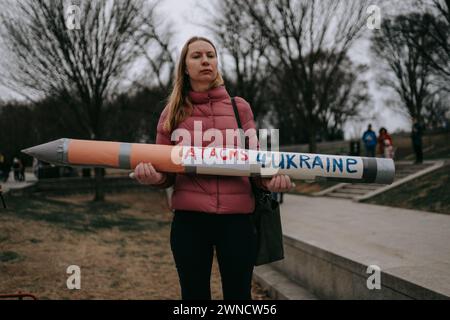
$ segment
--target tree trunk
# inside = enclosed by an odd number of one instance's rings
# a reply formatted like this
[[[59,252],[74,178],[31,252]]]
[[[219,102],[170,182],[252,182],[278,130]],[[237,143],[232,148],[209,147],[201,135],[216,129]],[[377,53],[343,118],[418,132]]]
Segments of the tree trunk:
[[[311,125],[309,128],[308,132],[309,134],[309,144],[308,142],[309,148],[309,153],[316,153],[317,151],[316,131],[316,130],[315,126]]]
[[[104,201],[104,186],[103,184],[104,180],[104,176],[105,172],[103,168],[96,168],[94,169],[95,175],[95,194],[94,201]]]

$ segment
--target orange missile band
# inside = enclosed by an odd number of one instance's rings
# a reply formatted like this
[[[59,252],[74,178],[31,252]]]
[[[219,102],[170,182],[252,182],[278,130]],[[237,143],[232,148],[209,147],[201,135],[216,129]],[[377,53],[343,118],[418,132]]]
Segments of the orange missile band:
[[[74,165],[86,165],[93,166],[110,167],[128,169],[133,169],[141,162],[151,162],[158,170],[168,172],[184,172],[183,167],[170,161],[172,154],[173,146],[148,144],[128,143],[101,141],[90,141],[69,139],[67,149],[67,162]]]

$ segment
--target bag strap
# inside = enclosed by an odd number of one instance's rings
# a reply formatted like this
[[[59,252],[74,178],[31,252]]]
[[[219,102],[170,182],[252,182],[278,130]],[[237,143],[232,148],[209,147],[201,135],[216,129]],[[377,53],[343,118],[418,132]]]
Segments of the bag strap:
[[[239,129],[240,128],[242,128],[242,126],[239,115],[235,99],[235,97],[231,97],[231,100],[235,117],[237,121]]]
[[[242,125],[236,103],[235,98],[236,97],[231,97],[231,100],[235,116],[238,126],[238,128],[243,130]],[[245,138],[245,135],[242,135],[242,131],[240,131],[241,139],[240,141],[242,141],[243,138],[244,140],[245,149],[248,149],[247,142]]]
[[[241,138],[241,142],[243,138],[245,142],[245,149],[248,149],[248,144],[244,134],[243,135],[243,130],[239,114],[235,99],[234,97],[231,97],[231,100],[235,116],[238,126],[239,129],[242,129],[240,132]],[[255,194],[256,195],[260,189],[257,186],[251,177],[249,177],[249,181],[251,185],[252,189]]]

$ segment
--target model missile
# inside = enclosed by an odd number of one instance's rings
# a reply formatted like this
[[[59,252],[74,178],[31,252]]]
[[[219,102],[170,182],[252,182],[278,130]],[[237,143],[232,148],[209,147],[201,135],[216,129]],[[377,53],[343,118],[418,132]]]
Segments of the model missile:
[[[393,182],[395,174],[395,167],[393,159],[301,153],[241,149],[237,148],[199,147],[176,145],[165,145],[70,139],[63,138],[23,150],[23,152],[40,160],[54,164],[68,166],[121,168],[132,170],[141,162],[150,162],[157,171],[191,174],[225,175],[232,176],[258,176],[269,177],[279,173],[289,175],[292,179],[307,180],[330,180],[346,182],[389,184]]]

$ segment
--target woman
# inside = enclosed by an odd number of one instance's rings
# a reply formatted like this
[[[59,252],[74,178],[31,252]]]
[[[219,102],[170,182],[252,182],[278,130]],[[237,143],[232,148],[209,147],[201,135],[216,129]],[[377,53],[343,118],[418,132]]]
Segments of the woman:
[[[250,217],[254,209],[254,200],[249,179],[245,177],[239,177],[204,175],[172,174],[157,172],[150,163],[140,163],[135,169],[135,177],[141,183],[163,188],[175,185],[172,197],[173,220],[171,226],[170,242],[180,281],[182,299],[211,299],[210,281],[213,252],[215,246],[221,276],[224,299],[251,299],[251,285],[253,268],[256,255],[256,238]],[[201,121],[202,133],[209,129],[219,129],[225,138],[225,129],[238,129],[230,98],[223,84],[223,80],[218,69],[218,61],[216,49],[211,41],[202,37],[193,37],[187,41],[182,50],[175,75],[174,86],[166,107],[161,114],[157,128],[156,144],[172,144],[171,133],[176,129],[187,129],[193,138],[194,121]],[[267,179],[253,178],[258,186],[273,192],[285,192],[291,188],[291,181],[287,175],[280,175]],[[236,103],[244,131],[255,127],[252,111],[248,103],[240,97],[236,97]],[[223,142],[214,140],[213,146],[224,147]],[[210,141],[203,141],[201,147],[212,146]],[[237,143],[233,140],[233,145],[237,148]],[[190,145],[194,146],[192,137]]]
[[[393,158],[394,156],[392,139],[385,128],[383,126],[379,131],[378,143],[381,156],[385,158]]]

